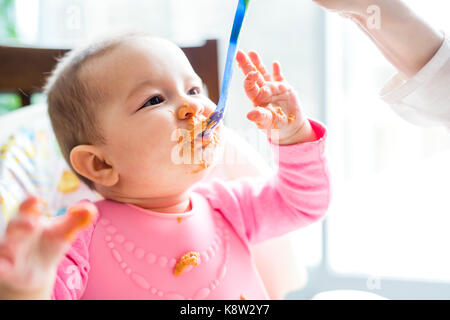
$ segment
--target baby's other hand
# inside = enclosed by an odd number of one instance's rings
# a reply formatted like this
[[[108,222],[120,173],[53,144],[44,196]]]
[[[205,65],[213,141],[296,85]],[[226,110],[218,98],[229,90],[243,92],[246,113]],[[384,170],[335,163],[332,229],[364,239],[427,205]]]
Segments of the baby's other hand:
[[[20,205],[18,214],[8,224],[4,235],[0,242],[0,299],[50,299],[54,284],[58,265],[77,233],[82,229],[90,225],[98,211],[92,203],[80,203],[71,207],[65,215],[57,217],[49,222],[43,220],[39,202],[36,197],[30,197]]]
[[[281,68],[278,62],[273,62],[273,71],[270,75],[262,63],[260,58],[256,52],[250,51],[247,56],[243,51],[239,50],[236,55],[236,59],[241,69],[246,77],[244,81],[244,88],[247,95],[256,107],[247,114],[247,118],[255,123],[259,128],[264,130],[270,137],[273,142],[281,145],[307,142],[316,140],[317,138],[307,119],[302,112],[297,94],[285,80],[281,72]],[[272,129],[278,129],[276,138]]]

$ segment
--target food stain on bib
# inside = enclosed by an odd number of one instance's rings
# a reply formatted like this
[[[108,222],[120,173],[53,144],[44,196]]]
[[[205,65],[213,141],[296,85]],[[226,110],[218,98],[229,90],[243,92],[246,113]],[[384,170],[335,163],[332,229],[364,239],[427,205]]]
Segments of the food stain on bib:
[[[191,251],[182,256],[178,261],[174,268],[174,276],[180,276],[185,270],[188,266],[197,266],[199,263],[200,253]]]

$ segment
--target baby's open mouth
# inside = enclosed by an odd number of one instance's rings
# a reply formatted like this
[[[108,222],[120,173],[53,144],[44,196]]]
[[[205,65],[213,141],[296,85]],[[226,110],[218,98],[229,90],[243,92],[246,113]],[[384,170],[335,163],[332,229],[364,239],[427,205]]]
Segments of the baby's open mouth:
[[[218,141],[217,136],[217,129],[207,136],[202,136],[201,134],[207,127],[207,118],[204,116],[194,116],[189,119],[190,123],[189,131],[190,135],[191,143],[194,144],[200,141],[203,148],[210,145],[216,146]]]
[[[219,142],[218,136],[219,126],[207,136],[202,136],[201,133],[206,129],[207,123],[207,117],[200,115],[194,116],[188,119],[189,125],[184,137],[180,137],[179,143],[181,144],[180,156],[184,158],[184,163],[193,164],[199,166],[191,173],[197,173],[207,168],[212,164],[214,156],[214,151]]]

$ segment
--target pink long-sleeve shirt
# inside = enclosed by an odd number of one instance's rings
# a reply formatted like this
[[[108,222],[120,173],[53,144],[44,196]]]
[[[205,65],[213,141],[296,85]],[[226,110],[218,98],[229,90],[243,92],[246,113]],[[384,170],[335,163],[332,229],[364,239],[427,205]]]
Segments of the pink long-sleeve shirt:
[[[79,234],[59,266],[52,296],[53,299],[241,299],[267,299],[268,296],[252,260],[248,245],[287,233],[316,221],[324,215],[329,205],[330,194],[329,175],[324,154],[326,131],[322,125],[310,120],[319,140],[313,142],[286,146],[273,146],[278,169],[271,178],[245,178],[229,182],[216,180],[209,183],[199,183],[191,189],[191,211],[178,214],[165,214],[143,209],[133,205],[106,200],[96,202],[99,213],[92,226]],[[198,265],[187,267],[181,275],[175,277],[173,270],[179,258],[189,252],[198,252],[200,257]]]

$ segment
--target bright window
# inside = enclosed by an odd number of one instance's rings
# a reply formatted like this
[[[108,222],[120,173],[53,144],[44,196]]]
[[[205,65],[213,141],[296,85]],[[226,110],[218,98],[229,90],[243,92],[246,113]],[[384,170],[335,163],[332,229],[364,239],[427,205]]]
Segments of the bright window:
[[[349,21],[344,21],[339,17],[329,15],[327,33],[328,98],[327,115],[330,132],[330,156],[334,181],[334,201],[328,220],[328,232],[329,262],[333,271],[345,274],[358,274],[389,278],[439,280],[450,281],[450,255],[447,248],[450,243],[450,203],[449,199],[450,181],[450,135],[443,128],[423,129],[409,124],[397,116],[378,96],[383,84],[396,72],[361,31]],[[450,5],[446,0],[422,1],[407,1],[415,10],[438,28],[450,31],[448,16]]]

